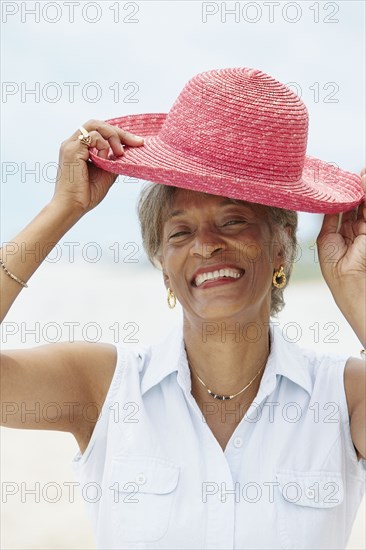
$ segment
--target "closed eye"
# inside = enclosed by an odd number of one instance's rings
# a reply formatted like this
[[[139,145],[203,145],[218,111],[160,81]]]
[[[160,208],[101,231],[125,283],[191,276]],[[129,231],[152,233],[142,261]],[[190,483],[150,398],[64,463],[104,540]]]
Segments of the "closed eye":
[[[230,224],[243,224],[248,223],[244,220],[230,220],[224,224],[223,223],[223,227]],[[178,237],[181,235],[188,233],[188,231],[180,231],[170,236],[169,238]]]
[[[223,225],[225,226],[229,224],[235,223],[233,224],[242,223],[246,223],[245,221],[241,220],[231,220],[227,222]]]
[[[187,233],[187,231],[180,231],[182,232],[177,232],[177,233],[170,236],[169,238],[175,237],[185,233]]]

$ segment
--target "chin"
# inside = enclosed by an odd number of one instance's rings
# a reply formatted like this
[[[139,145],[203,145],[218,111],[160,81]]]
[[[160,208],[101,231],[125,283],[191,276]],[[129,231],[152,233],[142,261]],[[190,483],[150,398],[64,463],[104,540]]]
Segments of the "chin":
[[[243,311],[243,306],[238,309],[238,304],[233,305],[223,304],[221,305],[213,306],[211,305],[206,308],[200,308],[198,315],[202,320],[210,322],[229,322],[231,318],[236,317],[235,321],[238,322],[239,315],[242,319],[245,314]]]

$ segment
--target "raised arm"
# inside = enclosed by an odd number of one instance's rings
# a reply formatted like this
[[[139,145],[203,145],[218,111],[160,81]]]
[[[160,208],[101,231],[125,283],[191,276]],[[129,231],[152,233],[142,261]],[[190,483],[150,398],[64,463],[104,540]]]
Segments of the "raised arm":
[[[324,278],[331,291],[337,305],[359,339],[361,348],[366,348],[366,201],[364,200],[357,209],[344,213],[338,228],[338,214],[324,216],[322,227],[317,240],[318,251],[321,270]],[[347,362],[344,373],[344,382],[349,414],[352,439],[357,452],[358,457],[366,458],[366,363],[364,359],[350,357]],[[366,193],[366,167],[361,172],[362,181]]]
[[[80,445],[87,441],[95,424],[84,412],[86,406],[94,402],[97,420],[97,412],[103,404],[116,364],[116,347],[110,344],[77,342],[64,342],[44,345],[29,349],[8,350],[1,353],[0,389],[1,411],[1,425],[12,428],[49,429],[73,432]],[[31,222],[9,243],[0,250],[0,257],[3,265],[0,269],[1,297],[1,321],[3,321],[18,295],[55,245],[79,219],[101,202],[114,182],[117,176],[98,168],[88,160],[88,147],[78,139],[79,130],[62,143],[60,150],[58,175],[54,194],[51,200]],[[90,120],[84,126],[91,136],[91,146],[98,148],[100,156],[106,158],[110,147],[116,155],[123,155],[122,143],[138,146],[143,144],[143,139],[101,121]],[[38,250],[38,254],[24,254],[25,250]],[[36,414],[25,413],[32,409]]]

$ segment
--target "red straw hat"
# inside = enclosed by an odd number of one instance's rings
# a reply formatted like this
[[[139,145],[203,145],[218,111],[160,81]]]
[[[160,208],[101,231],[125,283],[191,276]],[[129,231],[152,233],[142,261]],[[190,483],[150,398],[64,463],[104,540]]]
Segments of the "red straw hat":
[[[323,213],[335,213],[352,209],[363,200],[364,194],[360,176],[341,169],[335,165],[306,155],[308,131],[308,114],[306,106],[296,94],[279,81],[257,69],[239,67],[207,71],[194,76],[185,86],[168,113],[153,113],[130,115],[108,120],[108,123],[144,137],[144,145],[139,147],[125,146],[124,156],[118,157],[112,155],[107,159],[98,158],[96,149],[90,149],[90,158],[98,166],[109,172],[130,176],[162,184],[299,211]]]

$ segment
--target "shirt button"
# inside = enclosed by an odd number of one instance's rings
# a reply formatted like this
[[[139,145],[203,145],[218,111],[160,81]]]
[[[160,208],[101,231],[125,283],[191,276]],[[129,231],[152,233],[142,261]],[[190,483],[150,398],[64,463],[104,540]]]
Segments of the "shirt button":
[[[139,473],[136,478],[136,481],[137,483],[142,485],[142,484],[146,483],[147,480],[145,475],[143,474],[145,473]]]
[[[309,488],[307,488],[305,492],[306,495],[309,499],[313,499],[314,497],[314,490]]]
[[[242,438],[238,437],[235,438],[233,443],[236,448],[240,448],[242,445]]]

